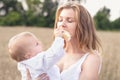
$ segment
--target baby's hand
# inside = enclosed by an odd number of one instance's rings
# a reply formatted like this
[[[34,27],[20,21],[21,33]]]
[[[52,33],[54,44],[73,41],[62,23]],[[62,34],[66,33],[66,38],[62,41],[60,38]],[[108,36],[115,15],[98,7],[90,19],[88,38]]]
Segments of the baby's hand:
[[[63,38],[68,41],[71,39],[71,36],[69,32],[64,30],[63,32],[62,30],[63,36]]]
[[[55,37],[63,37],[62,32],[61,30],[57,29],[55,29],[54,32]]]
[[[71,39],[71,36],[68,31],[56,29],[57,30],[54,30],[55,37],[61,37],[68,41]]]

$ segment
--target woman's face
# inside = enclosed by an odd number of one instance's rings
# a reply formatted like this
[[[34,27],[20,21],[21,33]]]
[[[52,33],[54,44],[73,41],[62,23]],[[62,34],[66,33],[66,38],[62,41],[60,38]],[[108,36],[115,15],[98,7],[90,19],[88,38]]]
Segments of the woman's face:
[[[57,24],[57,28],[59,28],[59,29],[68,31],[70,33],[71,37],[74,37],[75,35],[75,30],[77,25],[75,17],[75,11],[74,13],[73,9],[63,9],[60,14],[59,17]]]

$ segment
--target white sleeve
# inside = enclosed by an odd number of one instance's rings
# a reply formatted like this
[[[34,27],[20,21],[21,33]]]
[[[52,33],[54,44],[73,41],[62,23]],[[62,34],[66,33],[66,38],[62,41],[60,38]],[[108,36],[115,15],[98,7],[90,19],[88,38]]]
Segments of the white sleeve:
[[[56,65],[57,60],[58,62],[64,54],[64,39],[60,37],[56,37],[51,47],[46,51],[45,52],[45,56],[44,54],[43,61],[44,69],[46,70],[53,66],[55,63]]]
[[[26,69],[24,65],[19,63],[18,62],[18,66],[17,67],[21,74],[21,80],[27,80],[26,77]]]

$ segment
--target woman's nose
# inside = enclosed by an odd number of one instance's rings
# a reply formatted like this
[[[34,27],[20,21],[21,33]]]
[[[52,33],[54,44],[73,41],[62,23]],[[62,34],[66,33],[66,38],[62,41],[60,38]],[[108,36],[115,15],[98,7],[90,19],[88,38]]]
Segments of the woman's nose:
[[[66,21],[64,20],[60,21],[62,22],[58,22],[58,25],[57,25],[59,29],[62,29],[66,27]]]
[[[64,20],[61,24],[61,27],[66,27],[66,24]]]

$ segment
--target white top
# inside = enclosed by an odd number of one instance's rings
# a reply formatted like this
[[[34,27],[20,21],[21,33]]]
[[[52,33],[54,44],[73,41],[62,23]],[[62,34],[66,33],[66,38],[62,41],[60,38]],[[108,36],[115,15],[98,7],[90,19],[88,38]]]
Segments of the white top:
[[[64,39],[60,38],[62,37],[57,37],[50,48],[46,51],[42,52],[35,56],[27,60],[19,62],[18,65],[18,70],[20,70],[22,76],[22,80],[26,80],[26,68],[28,68],[30,72],[32,80],[35,80],[36,77],[43,73],[47,73],[50,78],[50,80],[54,80],[58,79],[56,80],[61,80],[60,77],[60,73],[58,69],[59,68],[55,68],[57,67],[52,65],[56,64],[57,60],[58,62],[63,55],[64,53],[64,47],[63,49],[64,45]]]
[[[81,57],[78,61],[67,69],[61,72],[61,80],[79,80],[81,72],[82,66],[82,65],[86,59],[89,54],[90,53],[87,53]],[[100,67],[99,70],[100,72]]]
[[[87,58],[88,54],[84,54],[86,55],[82,56],[80,60],[71,66],[67,69],[61,72],[61,80],[79,80],[80,75],[81,71],[81,69],[82,65],[86,58]]]

